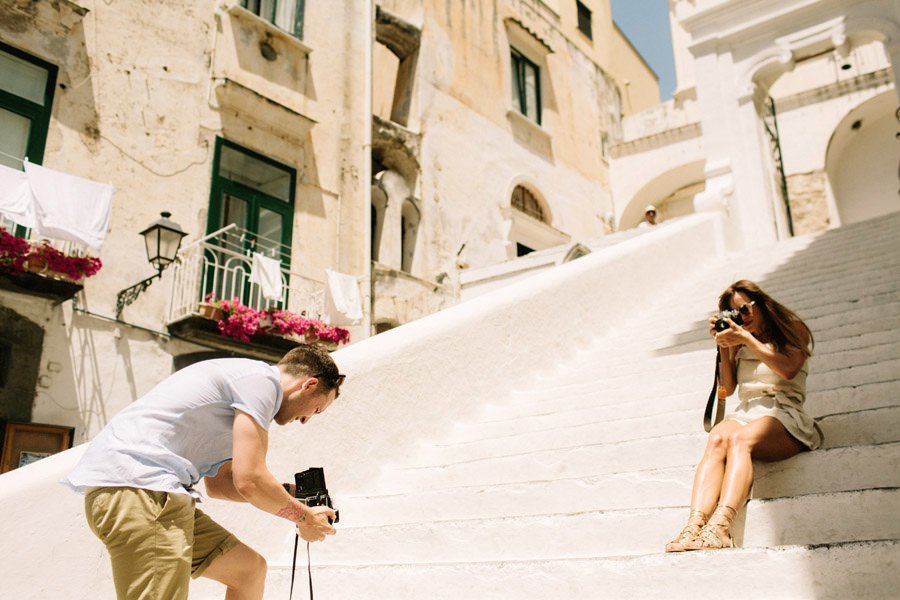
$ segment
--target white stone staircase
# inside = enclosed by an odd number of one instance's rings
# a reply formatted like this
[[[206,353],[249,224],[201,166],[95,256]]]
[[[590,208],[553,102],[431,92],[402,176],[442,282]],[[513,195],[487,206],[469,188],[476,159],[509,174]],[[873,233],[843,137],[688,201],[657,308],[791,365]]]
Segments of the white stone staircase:
[[[561,366],[554,364],[515,385],[512,396],[458,421],[452,432],[438,439],[423,439],[419,451],[385,469],[367,492],[336,497],[343,516],[338,535],[312,548],[316,598],[685,598],[726,593],[732,598],[885,598],[900,592],[900,361],[900,213],[883,218],[729,257],[674,284],[665,280],[645,298],[634,298],[632,314]],[[805,319],[817,338],[806,404],[826,434],[824,448],[776,464],[757,464],[752,498],[737,520],[738,549],[665,555],[661,549],[685,521],[693,473],[706,439],[700,419],[712,376],[714,349],[705,325],[719,291],[736,278],[752,278]],[[270,564],[270,590],[282,590],[291,571],[283,564]]]
[[[694,598],[713,595],[734,598],[895,598],[900,587],[900,271],[900,218],[898,214],[720,259],[724,227],[717,215],[698,214],[336,352],[336,360],[348,376],[340,401],[309,425],[271,428],[268,463],[281,477],[310,466],[323,466],[342,516],[338,535],[312,547],[315,596],[318,600]],[[661,551],[686,518],[693,470],[703,449],[702,412],[711,380],[714,352],[705,324],[720,291],[738,277],[754,279],[807,320],[817,337],[807,402],[826,434],[825,447],[777,464],[758,465],[752,498],[735,523],[740,549],[667,555]],[[57,484],[84,451],[83,445],[1,476],[0,598],[19,600],[90,600],[113,597],[108,558],[83,521],[82,499]],[[203,508],[265,556],[269,565],[266,598],[287,598],[293,532],[284,521],[237,503],[208,501]],[[223,598],[222,587],[202,578],[191,584],[191,600]],[[305,598],[305,556],[300,556],[296,598]]]

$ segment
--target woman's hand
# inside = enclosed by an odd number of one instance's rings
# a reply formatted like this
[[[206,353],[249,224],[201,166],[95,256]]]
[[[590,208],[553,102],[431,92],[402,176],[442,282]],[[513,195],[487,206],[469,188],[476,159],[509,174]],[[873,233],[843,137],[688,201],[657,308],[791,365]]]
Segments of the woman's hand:
[[[730,319],[725,319],[729,324],[729,328],[715,334],[716,344],[722,348],[734,348],[747,344],[752,334],[742,327],[736,324]]]
[[[729,328],[719,332],[716,330],[715,325],[718,320],[718,315],[714,314],[709,319],[709,332],[716,340],[717,345],[721,348],[731,348],[747,344],[747,337],[753,335],[740,326],[736,324],[730,319],[725,320],[729,324]]]

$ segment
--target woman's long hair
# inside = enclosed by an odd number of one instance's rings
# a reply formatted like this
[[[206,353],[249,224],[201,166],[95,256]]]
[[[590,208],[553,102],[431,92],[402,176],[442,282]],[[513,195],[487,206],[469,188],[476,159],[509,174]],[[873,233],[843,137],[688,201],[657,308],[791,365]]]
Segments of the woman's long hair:
[[[736,293],[741,293],[750,300],[754,302],[763,317],[763,331],[778,352],[783,353],[788,345],[798,348],[807,355],[812,354],[810,349],[814,344],[812,332],[809,328],[797,314],[775,300],[761,289],[756,283],[748,280],[739,280],[728,287],[719,297],[719,310],[731,310],[731,297]],[[796,324],[800,325],[805,330],[809,337],[809,347],[797,332]]]

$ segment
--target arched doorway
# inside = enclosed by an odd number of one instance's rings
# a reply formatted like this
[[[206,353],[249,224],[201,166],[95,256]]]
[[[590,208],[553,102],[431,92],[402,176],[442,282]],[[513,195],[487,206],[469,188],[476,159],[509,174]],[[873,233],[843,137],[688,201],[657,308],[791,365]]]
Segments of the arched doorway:
[[[900,210],[899,180],[897,174],[900,145],[897,136],[900,126],[895,116],[899,108],[895,91],[889,90],[861,104],[849,112],[836,127],[829,142],[826,155],[826,171],[832,199],[832,221],[837,224],[844,225],[872,218]]]

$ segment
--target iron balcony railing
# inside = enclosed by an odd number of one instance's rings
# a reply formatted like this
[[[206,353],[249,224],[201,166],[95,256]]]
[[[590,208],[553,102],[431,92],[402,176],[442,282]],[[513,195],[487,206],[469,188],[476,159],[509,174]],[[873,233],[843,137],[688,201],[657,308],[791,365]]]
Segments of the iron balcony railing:
[[[289,249],[242,230],[231,224],[184,247],[172,268],[173,274],[172,294],[167,321],[172,322],[196,313],[199,305],[211,294],[215,299],[229,299],[238,298],[242,304],[258,310],[285,309],[312,318],[322,318],[324,313],[325,283],[309,278],[282,268],[281,273],[282,293],[278,299],[265,298],[259,285],[250,282],[254,248],[265,247],[273,254],[289,253]]]

